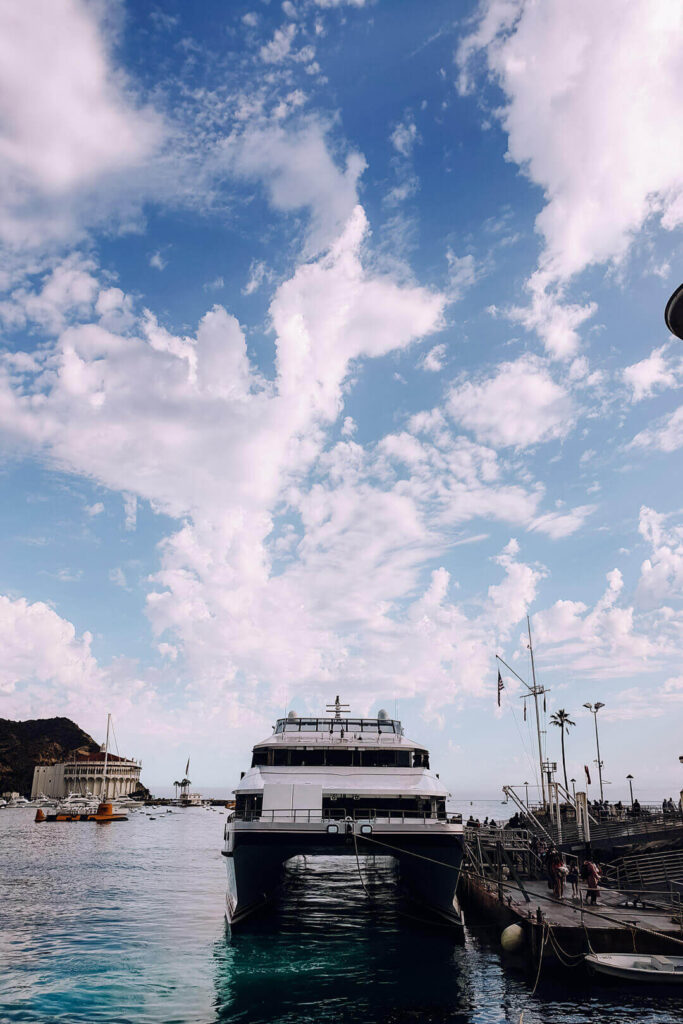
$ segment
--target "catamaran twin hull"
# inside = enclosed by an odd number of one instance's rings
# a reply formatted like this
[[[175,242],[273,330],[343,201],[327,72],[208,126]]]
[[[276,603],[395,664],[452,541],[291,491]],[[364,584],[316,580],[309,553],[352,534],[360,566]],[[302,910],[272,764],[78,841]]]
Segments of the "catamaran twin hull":
[[[226,823],[224,853],[228,870],[227,918],[233,926],[270,900],[280,886],[285,862],[297,856],[390,856],[396,860],[402,891],[425,910],[461,929],[463,919],[456,894],[463,851],[463,825],[446,812],[447,789],[429,767],[429,753],[423,746],[405,737],[400,723],[381,710],[375,718],[353,718],[337,700],[331,710],[333,719],[299,717],[294,711],[276,723],[271,736],[254,747],[251,768],[244,773],[235,791],[235,810]]]
[[[419,906],[427,916],[434,915],[458,929],[462,928],[463,920],[456,892],[462,856],[462,826],[435,822],[428,827],[412,825],[402,829],[398,826],[341,821],[311,824],[305,827],[297,823],[233,823],[231,849],[222,851],[227,863],[228,885],[226,900],[226,917],[233,927],[252,913],[262,908],[277,894],[282,881],[285,862],[297,856],[356,856],[390,856],[397,860],[402,895]]]

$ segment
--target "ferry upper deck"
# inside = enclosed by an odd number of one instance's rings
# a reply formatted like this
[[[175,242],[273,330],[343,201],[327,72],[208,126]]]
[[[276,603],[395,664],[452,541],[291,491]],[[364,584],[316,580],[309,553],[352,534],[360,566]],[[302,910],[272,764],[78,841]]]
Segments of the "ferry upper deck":
[[[301,717],[292,712],[285,718],[278,719],[270,737],[254,746],[251,767],[243,775],[235,790],[236,802],[235,818],[243,820],[290,817],[349,817],[435,819],[445,820],[447,789],[429,768],[429,752],[424,746],[405,737],[400,721],[389,718],[386,712],[380,711],[376,718],[361,718],[336,714],[334,718]],[[293,815],[285,813],[288,806]]]

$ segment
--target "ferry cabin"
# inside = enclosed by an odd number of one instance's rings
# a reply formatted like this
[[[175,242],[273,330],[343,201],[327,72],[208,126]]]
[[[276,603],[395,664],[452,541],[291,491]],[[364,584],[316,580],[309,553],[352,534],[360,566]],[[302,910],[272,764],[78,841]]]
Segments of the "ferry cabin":
[[[291,711],[288,717],[278,720],[271,737],[253,748],[251,769],[244,774],[236,791],[236,819],[245,821],[281,815],[288,809],[298,812],[299,817],[386,819],[445,819],[447,791],[429,769],[429,753],[424,747],[407,739],[399,722],[391,719],[382,711],[377,718],[299,718]]]

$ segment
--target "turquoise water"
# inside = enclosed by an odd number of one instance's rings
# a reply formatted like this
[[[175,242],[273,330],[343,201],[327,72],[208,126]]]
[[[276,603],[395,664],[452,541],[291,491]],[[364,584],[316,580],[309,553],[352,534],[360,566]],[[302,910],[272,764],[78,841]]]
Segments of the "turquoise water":
[[[329,859],[295,864],[286,895],[276,910],[231,938],[223,919],[225,870],[220,851],[224,814],[198,808],[153,815],[135,812],[126,823],[99,825],[87,823],[33,824],[33,810],[0,810],[0,1021],[105,1024],[195,1024],[346,1022],[486,1024],[519,1024],[522,1011],[524,1024],[631,1024],[668,1024],[682,1019],[679,996],[622,991],[544,976],[534,998],[526,975],[503,966],[495,941],[482,934],[469,934],[465,948],[454,944],[447,930],[430,930],[400,914],[393,890],[391,863],[380,858],[362,863],[370,900],[363,891],[352,859]]]

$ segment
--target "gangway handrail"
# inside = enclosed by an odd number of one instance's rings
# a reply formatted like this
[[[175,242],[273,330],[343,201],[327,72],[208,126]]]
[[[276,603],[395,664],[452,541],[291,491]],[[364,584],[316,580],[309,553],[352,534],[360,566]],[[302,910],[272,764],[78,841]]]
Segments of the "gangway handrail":
[[[563,795],[567,803],[574,808],[575,812],[577,811],[577,806],[576,799],[569,792],[559,780],[556,784],[559,792]],[[597,825],[598,821],[591,812],[588,806],[588,816],[591,822]]]
[[[538,828],[546,836],[548,840],[552,842],[552,837],[545,827],[541,824],[533,813],[516,794],[513,787],[509,786],[504,786],[503,791],[506,797],[512,797],[513,801],[520,810],[527,816],[533,820]]]

